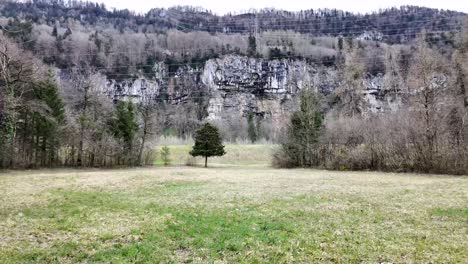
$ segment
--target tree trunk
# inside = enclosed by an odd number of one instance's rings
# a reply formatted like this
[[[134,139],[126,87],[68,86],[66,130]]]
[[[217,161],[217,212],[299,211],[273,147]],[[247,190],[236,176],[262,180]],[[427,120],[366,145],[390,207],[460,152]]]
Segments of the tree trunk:
[[[205,168],[207,168],[207,166],[208,156],[205,156]]]

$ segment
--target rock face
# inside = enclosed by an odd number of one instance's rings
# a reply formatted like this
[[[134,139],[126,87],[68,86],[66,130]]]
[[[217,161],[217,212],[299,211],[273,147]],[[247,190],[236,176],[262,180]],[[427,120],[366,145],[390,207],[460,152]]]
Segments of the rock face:
[[[337,86],[336,71],[316,68],[303,61],[281,60],[267,60],[235,56],[228,56],[223,58],[208,61],[204,68],[201,79],[210,91],[211,96],[208,109],[209,119],[222,119],[224,115],[231,115],[235,114],[245,116],[250,112],[262,117],[276,119],[290,113],[294,108],[294,98],[300,90],[306,87],[316,87],[319,91],[328,93]]]
[[[119,82],[108,80],[101,86],[103,91],[114,99],[131,98],[161,98],[172,104],[183,103],[193,98],[205,97],[208,101],[208,119],[213,120],[222,119],[228,116],[245,116],[249,113],[253,113],[260,117],[273,120],[282,118],[296,109],[296,96],[300,90],[306,87],[313,87],[320,93],[329,94],[340,86],[337,69],[313,65],[301,60],[268,60],[238,56],[226,56],[222,58],[207,61],[203,68],[194,69],[188,66],[181,67],[174,73],[170,75],[167,66],[162,63],[154,65],[154,79],[139,78],[133,81]],[[399,99],[389,95],[383,90],[384,82],[384,76],[379,75],[366,77],[363,82],[365,88],[363,92],[368,103],[368,111],[375,112],[382,112],[396,109],[400,103]]]

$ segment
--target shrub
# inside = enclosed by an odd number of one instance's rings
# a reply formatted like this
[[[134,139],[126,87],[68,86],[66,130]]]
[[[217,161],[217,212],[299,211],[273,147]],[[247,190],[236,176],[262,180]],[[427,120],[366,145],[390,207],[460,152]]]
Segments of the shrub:
[[[170,156],[170,148],[166,146],[164,146],[161,151],[161,158],[163,162],[164,166],[166,166],[170,165],[171,161]]]

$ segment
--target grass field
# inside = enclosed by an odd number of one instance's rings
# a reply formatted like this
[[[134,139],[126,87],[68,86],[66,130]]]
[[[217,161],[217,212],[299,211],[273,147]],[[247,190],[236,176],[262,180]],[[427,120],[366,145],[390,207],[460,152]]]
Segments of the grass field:
[[[468,179],[464,177],[377,173],[369,172],[334,172],[314,170],[279,170],[256,166],[221,166],[212,168],[171,167],[112,170],[51,170],[12,172],[0,174],[0,263],[44,262],[49,263],[92,262],[120,263],[133,262],[145,263],[165,262],[228,263],[284,262],[317,263],[466,263],[468,256]]]
[[[209,158],[209,164],[222,165],[220,164],[229,165],[266,165],[271,164],[271,158],[273,151],[278,147],[275,145],[260,145],[231,144],[225,145],[226,155],[219,157],[213,157]],[[192,148],[192,145],[168,145],[170,152],[171,165],[185,165],[188,163],[193,163],[199,165],[204,165],[204,159],[200,157],[193,158],[188,154]],[[155,165],[160,166],[163,164],[160,154],[162,146],[157,149],[158,154]]]

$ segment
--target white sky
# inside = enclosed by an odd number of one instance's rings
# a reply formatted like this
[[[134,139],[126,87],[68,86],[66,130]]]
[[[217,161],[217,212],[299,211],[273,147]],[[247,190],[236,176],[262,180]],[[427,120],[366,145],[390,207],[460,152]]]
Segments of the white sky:
[[[321,1],[299,0],[166,0],[162,1],[140,0],[96,0],[104,3],[109,8],[127,9],[139,12],[147,12],[149,9],[157,7],[170,7],[176,5],[186,5],[202,7],[210,10],[219,14],[223,14],[232,11],[245,11],[252,8],[258,9],[268,7],[273,7],[277,9],[282,9],[290,11],[295,11],[303,9],[334,8],[348,11],[366,13],[364,12],[375,11],[380,8],[397,7],[404,5],[413,5],[424,6],[434,8],[454,10],[468,13],[468,0],[359,0],[331,0]]]

